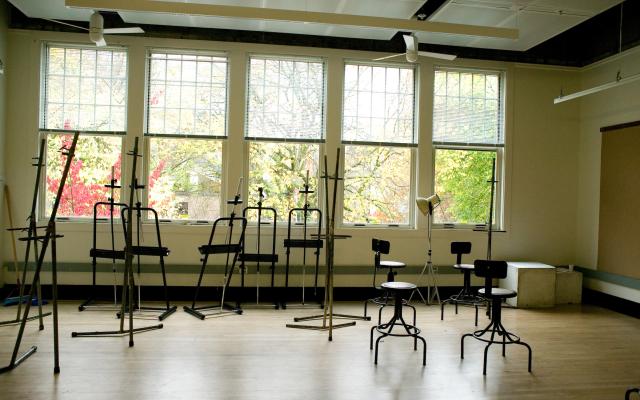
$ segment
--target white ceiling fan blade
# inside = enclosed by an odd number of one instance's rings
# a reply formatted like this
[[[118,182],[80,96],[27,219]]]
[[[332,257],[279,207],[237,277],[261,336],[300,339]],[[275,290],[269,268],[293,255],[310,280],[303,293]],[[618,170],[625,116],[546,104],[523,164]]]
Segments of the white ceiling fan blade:
[[[101,40],[95,42],[95,43],[97,47],[103,47],[107,45],[107,44],[103,37],[102,39],[99,39]]]
[[[403,36],[405,43],[407,52],[414,52],[418,50],[418,39],[412,34],[410,35],[403,35]]]
[[[450,54],[439,53],[423,51],[419,51],[417,55],[433,58],[448,60],[454,60],[458,57],[456,55]]]
[[[140,33],[141,34],[145,33],[144,30],[139,27],[129,27],[127,28],[108,28],[103,30],[104,35],[105,34],[136,34]]]
[[[373,61],[379,61],[384,60],[401,56],[405,56],[407,54],[405,53],[399,53],[401,54],[396,54],[394,55],[377,58],[372,60]]]
[[[52,19],[49,19],[43,18],[44,20],[68,26],[82,30],[89,31],[89,29],[84,27],[79,26],[61,21]]]

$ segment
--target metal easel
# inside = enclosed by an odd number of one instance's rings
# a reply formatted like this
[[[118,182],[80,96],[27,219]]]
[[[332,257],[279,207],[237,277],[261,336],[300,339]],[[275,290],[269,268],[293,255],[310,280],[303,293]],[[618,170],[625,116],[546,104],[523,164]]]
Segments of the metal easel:
[[[243,211],[243,216],[246,220],[249,211],[253,210],[257,211],[257,253],[246,253],[246,245],[242,247],[242,251],[239,257],[241,263],[240,267],[241,273],[241,287],[243,290],[245,286],[246,266],[247,262],[256,262],[256,303],[248,306],[253,307],[268,307],[278,309],[279,303],[275,291],[274,281],[275,275],[275,265],[278,260],[278,256],[276,250],[277,212],[275,208],[269,207],[263,207],[264,191],[262,187],[258,187],[258,199],[257,206],[251,207],[245,207]],[[260,304],[260,272],[261,262],[270,264],[271,275],[270,286],[273,298],[273,304]],[[263,224],[272,225],[271,253],[261,254],[261,228]],[[264,222],[262,220],[264,211],[272,214],[272,220]]]
[[[31,223],[35,226],[34,217],[30,223],[28,236],[20,239],[27,242],[27,249],[30,242],[41,242],[41,247],[37,259],[37,263],[27,301],[9,365],[0,369],[0,374],[13,370],[25,360],[36,352],[38,346],[34,346],[18,357],[19,351],[26,324],[29,318],[29,313],[35,288],[40,280],[40,275],[49,244],[51,244],[52,293],[53,338],[54,358],[54,373],[60,373],[59,355],[58,328],[57,285],[57,266],[56,239],[63,236],[56,234],[55,220],[72,160],[74,156],[79,132],[75,132],[70,148],[61,148],[62,154],[67,157],[65,165],[47,226],[43,236],[38,236],[35,230],[31,229]],[[42,166],[45,139],[41,140],[38,168],[38,174]],[[37,203],[37,189],[32,202]],[[42,300],[39,295],[39,306]],[[35,179],[39,181],[39,176]]]
[[[244,237],[247,224],[247,218],[236,216],[236,206],[242,203],[240,194],[242,178],[240,178],[236,194],[233,200],[226,201],[233,206],[229,217],[218,218],[214,223],[209,237],[208,244],[200,246],[198,249],[201,255],[203,255],[201,268],[193,300],[191,306],[183,306],[184,311],[202,320],[210,316],[216,317],[243,313],[238,300],[235,307],[225,303],[225,297],[229,289],[230,283],[237,260],[244,244]],[[200,306],[196,306],[197,301],[205,269],[207,265],[209,256],[213,254],[225,254],[226,258],[222,288],[221,300],[219,304]],[[220,223],[227,223],[227,232],[224,243],[220,244],[214,243],[216,229]],[[234,227],[236,222],[241,223],[241,232],[236,241],[233,241],[233,235]],[[233,254],[232,263],[229,263],[231,254]]]
[[[309,172],[307,169],[305,182],[303,190],[298,191],[304,195],[304,204],[302,208],[293,208],[289,211],[287,237],[284,241],[284,246],[286,250],[285,284],[282,305],[283,310],[287,308],[287,299],[289,284],[290,254],[292,248],[301,248],[303,252],[302,279],[302,300],[301,304],[293,305],[294,308],[307,308],[310,306],[305,303],[306,269],[306,253],[307,249],[315,249],[315,265],[313,295],[321,309],[323,305],[318,299],[317,293],[320,250],[323,246],[323,241],[321,237],[322,221],[322,211],[318,208],[310,208],[308,201],[308,195],[315,192],[309,188]],[[303,214],[303,239],[291,239],[293,220],[293,215],[301,211]],[[310,216],[315,214],[318,217],[316,239],[308,239],[308,220]],[[317,308],[317,305],[313,305],[312,308]]]
[[[287,324],[286,327],[291,328],[314,330],[328,331],[328,340],[332,342],[333,330],[345,327],[353,326],[357,323],[353,321],[338,324],[334,324],[333,318],[365,320],[366,317],[334,313],[333,311],[334,299],[333,295],[334,281],[334,249],[335,239],[345,239],[351,237],[348,235],[339,235],[335,234],[335,215],[337,192],[339,181],[345,179],[339,177],[340,150],[338,147],[336,157],[336,165],[334,175],[329,175],[326,154],[324,157],[324,167],[325,171],[322,177],[325,181],[325,195],[327,209],[326,218],[326,231],[325,235],[326,245],[326,261],[327,269],[325,281],[325,305],[323,314],[314,316],[294,318],[294,322],[298,322],[322,319],[322,325]],[[329,207],[329,180],[334,181],[331,207]]]
[[[42,227],[38,227],[36,217],[37,201],[38,191],[40,187],[41,170],[44,165],[45,139],[40,141],[39,154],[34,159],[37,163],[32,165],[37,167],[33,199],[30,213],[28,219],[28,227],[24,228],[14,228],[12,219],[9,192],[7,186],[4,187],[5,193],[5,200],[7,204],[9,224],[10,228],[8,230],[11,234],[14,259],[14,265],[16,276],[16,281],[18,292],[18,300],[16,318],[11,320],[1,321],[0,326],[17,324],[21,322],[20,314],[21,314],[27,276],[27,272],[31,247],[31,241],[27,241],[25,255],[21,280],[18,267],[14,234],[15,231],[27,231],[27,237],[37,236],[37,229]],[[38,305],[38,316],[28,317],[27,321],[39,319],[39,330],[44,330],[43,318],[52,314],[50,312],[42,313],[42,298],[40,280],[36,280],[36,289]],[[33,243],[34,257],[37,261],[38,255],[38,250],[37,241]],[[30,304],[32,301],[32,296],[27,299]]]
[[[119,330],[105,331],[79,332],[72,332],[72,337],[96,337],[129,336],[129,347],[133,347],[134,343],[133,334],[143,332],[164,328],[162,324],[153,325],[137,328],[133,328],[134,302],[134,296],[135,286],[133,270],[133,260],[134,256],[133,247],[133,220],[134,198],[136,187],[137,177],[136,179],[137,161],[140,156],[138,148],[139,138],[135,136],[135,139],[133,151],[128,153],[132,158],[131,183],[129,187],[129,201],[128,206],[125,211],[127,215],[126,220],[125,247],[124,251],[125,259],[125,263],[122,293],[122,300],[119,315],[121,316]],[[129,326],[127,330],[124,329],[124,324],[125,306],[128,306]]]
[[[110,183],[103,186],[110,189],[110,195],[107,202],[102,201],[94,204],[93,211],[93,245],[89,252],[92,259],[92,281],[90,297],[78,307],[79,311],[92,309],[99,310],[118,310],[116,268],[116,260],[125,260],[124,250],[116,250],[115,245],[114,218],[115,206],[121,210],[127,206],[125,203],[118,202],[116,203],[114,199],[115,189],[120,189],[121,185],[117,185],[117,179],[115,179],[115,170],[112,166]],[[97,269],[97,259],[111,259],[113,279],[114,277],[113,288],[113,305],[97,304],[94,297],[97,287],[96,281]],[[111,249],[100,249],[97,245],[97,234],[98,208],[101,206],[108,206],[109,212],[109,217]]]

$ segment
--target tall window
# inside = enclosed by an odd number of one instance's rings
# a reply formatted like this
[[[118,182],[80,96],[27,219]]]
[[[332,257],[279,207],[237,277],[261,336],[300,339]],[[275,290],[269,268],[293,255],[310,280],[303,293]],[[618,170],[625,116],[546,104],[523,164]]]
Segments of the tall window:
[[[325,65],[322,59],[261,56],[251,56],[249,65],[248,76],[246,138],[248,142],[249,166],[249,177],[248,188],[250,198],[261,186],[266,192],[265,205],[273,207],[277,210],[279,220],[287,221],[289,209],[304,206],[304,195],[298,192],[304,185],[308,173],[310,188],[316,192],[308,197],[308,201],[312,208],[318,206],[318,172],[319,144],[324,141],[324,91]],[[293,222],[299,222],[300,215],[295,214]]]
[[[434,188],[442,200],[441,206],[434,214],[434,222],[453,226],[485,224],[489,218],[491,184],[487,182],[492,176],[492,160],[496,159],[497,187],[494,205],[495,210],[494,223],[501,225],[502,185],[503,177],[502,166],[504,139],[503,94],[503,81],[501,72],[467,70],[437,69],[435,73],[434,90],[433,139],[435,158]]]
[[[415,78],[414,67],[407,66],[352,63],[345,64],[342,141],[345,146],[345,169],[343,222],[347,224],[360,225],[406,225],[410,223],[411,208],[412,154],[417,142],[414,130]]]
[[[104,185],[109,183],[113,176],[120,181],[122,137],[126,132],[127,80],[127,52],[121,48],[102,48],[79,46],[47,44],[43,51],[41,118],[40,127],[47,140],[44,207],[45,214],[49,216],[61,177],[65,159],[59,151],[62,146],[70,145],[73,131],[82,131],[58,212],[59,217],[92,217],[94,203],[107,200],[110,194]],[[106,207],[98,210],[100,216],[108,216]],[[120,195],[118,191],[113,194],[117,202]]]
[[[162,219],[179,220],[213,220],[220,216],[221,200],[222,152],[223,140],[226,136],[227,80],[227,58],[222,54],[188,53],[164,50],[151,50],[148,55],[147,122],[145,135],[148,139],[148,204],[156,210]]]

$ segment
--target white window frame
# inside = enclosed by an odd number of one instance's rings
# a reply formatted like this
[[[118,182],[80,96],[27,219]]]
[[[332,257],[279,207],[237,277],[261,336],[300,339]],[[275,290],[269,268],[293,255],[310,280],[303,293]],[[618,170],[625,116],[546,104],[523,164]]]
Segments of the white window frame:
[[[229,126],[229,56],[228,52],[211,50],[200,50],[164,47],[148,47],[145,53],[145,72],[144,93],[145,103],[144,107],[143,156],[143,181],[145,186],[141,193],[141,201],[144,206],[148,206],[149,196],[149,189],[148,184],[150,173],[150,157],[151,139],[181,139],[204,140],[216,140],[221,142],[222,175],[221,173],[219,207],[222,216],[223,216],[226,181],[225,165],[225,158],[227,153]],[[173,134],[165,134],[149,133],[149,105],[151,61],[151,56],[153,52],[182,55],[197,55],[225,58],[227,64],[225,80],[225,114],[224,135]],[[179,225],[196,225],[210,222],[214,220],[189,219],[168,219],[159,217],[159,222],[164,224]],[[144,222],[151,222],[150,218],[145,213]]]
[[[407,147],[411,148],[410,162],[410,188],[408,208],[409,212],[407,223],[403,224],[383,224],[349,223],[344,221],[344,185],[341,185],[342,189],[340,197],[340,206],[337,211],[338,215],[339,225],[344,228],[373,229],[413,229],[415,226],[416,215],[414,206],[416,195],[416,190],[417,150],[419,146],[418,123],[419,86],[420,80],[419,68],[414,64],[410,64],[399,62],[380,62],[368,60],[363,60],[345,59],[343,63],[342,74],[343,74],[341,95],[342,101],[340,127],[341,130],[340,141],[342,147],[341,174],[344,178],[346,162],[345,158],[346,150],[346,146],[359,146],[402,147]],[[347,65],[359,65],[400,68],[409,68],[413,69],[414,79],[414,84],[413,127],[413,143],[392,143],[369,141],[362,141],[342,140],[344,126],[344,122],[345,70]]]
[[[491,73],[499,75],[499,93],[498,95],[501,119],[500,123],[502,132],[503,141],[503,145],[487,145],[456,143],[452,143],[432,142],[432,173],[431,187],[432,193],[435,193],[436,169],[436,154],[437,150],[457,150],[480,151],[491,151],[496,153],[496,161],[495,168],[496,174],[495,178],[497,182],[495,185],[494,199],[493,222],[492,229],[495,231],[503,230],[505,223],[504,209],[505,197],[505,179],[506,175],[504,165],[506,141],[506,71],[502,70],[497,70],[477,68],[467,68],[435,66],[431,79],[435,79],[435,73],[439,71],[452,71],[476,73]],[[466,229],[485,230],[489,216],[488,214],[484,224],[451,223],[433,223],[433,229]],[[432,108],[431,113],[431,118],[433,119],[434,110]],[[430,96],[435,97],[433,91]],[[433,213],[438,213],[437,208]],[[492,177],[488,175],[487,180]]]
[[[48,49],[52,47],[93,50],[97,48],[93,46],[79,43],[47,41],[42,43],[40,54],[40,89],[38,119],[39,117],[38,142],[43,139],[48,141],[51,134],[67,134],[72,135],[78,132],[81,136],[97,136],[120,137],[121,176],[126,168],[125,161],[124,140],[127,135],[128,99],[130,60],[128,48],[124,46],[108,46],[96,49],[100,50],[115,50],[125,52],[127,67],[125,74],[125,82],[124,131],[99,130],[57,129],[45,127],[47,98],[48,70],[49,62]],[[45,143],[43,159],[44,163],[42,168],[38,191],[37,218],[41,222],[47,219],[47,186],[46,182],[47,176],[46,172],[47,158],[47,142]],[[93,216],[57,216],[55,221],[84,222],[92,221]],[[122,202],[123,191],[119,188],[119,194]],[[80,70],[83,68],[80,62]]]
[[[328,63],[326,57],[284,54],[249,53],[246,58],[245,103],[244,146],[244,179],[246,183],[244,197],[248,199],[247,204],[252,204],[250,200],[254,194],[249,192],[250,166],[250,147],[252,142],[259,143],[304,144],[314,144],[318,146],[318,170],[315,176],[309,176],[310,180],[315,179],[317,183],[317,187],[310,187],[316,192],[317,200],[317,204],[310,207],[320,209],[323,213],[326,212],[324,203],[324,186],[321,178],[323,166],[323,157],[326,147],[326,131],[327,115]],[[322,63],[323,72],[322,93],[323,93],[321,106],[322,112],[321,137],[318,139],[257,137],[248,135],[249,125],[249,102],[250,98],[251,62],[252,58],[270,59],[281,61],[310,61]],[[288,215],[283,215],[282,218],[285,222],[281,220],[279,224],[285,224],[288,219]],[[309,220],[306,226],[317,226],[317,222]],[[249,220],[249,225],[257,226],[257,221]],[[265,207],[269,206],[268,200],[265,200]],[[296,228],[297,224],[291,227]]]

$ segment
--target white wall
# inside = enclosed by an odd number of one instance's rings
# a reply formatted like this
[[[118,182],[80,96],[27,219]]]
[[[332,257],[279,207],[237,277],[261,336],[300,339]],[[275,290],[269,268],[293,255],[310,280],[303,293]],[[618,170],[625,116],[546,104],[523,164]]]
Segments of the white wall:
[[[575,206],[577,199],[578,134],[579,127],[577,103],[554,108],[552,101],[562,87],[574,90],[578,85],[578,72],[574,70],[456,59],[451,65],[504,69],[507,73],[505,216],[507,232],[494,234],[493,257],[514,260],[536,260],[551,264],[575,263]],[[143,128],[144,92],[144,56],[146,47],[196,48],[228,51],[230,59],[229,138],[226,144],[226,195],[230,196],[244,167],[243,156],[245,62],[249,53],[268,53],[324,56],[328,62],[327,150],[330,166],[339,142],[343,59],[371,59],[379,53],[235,43],[139,38],[112,37],[110,43],[129,46],[130,73],[128,130],[141,135]],[[86,42],[86,36],[51,32],[11,31],[9,37],[10,68],[23,72],[10,80],[8,91],[10,97],[6,162],[9,167],[7,179],[17,203],[14,220],[27,215],[34,171],[29,167],[30,158],[36,153],[38,124],[40,56],[42,40]],[[374,236],[392,241],[392,257],[413,265],[423,265],[426,250],[426,220],[420,215],[417,229],[339,229],[337,233],[350,234],[353,238],[337,242],[336,264],[369,266],[372,261],[369,241]],[[420,64],[419,111],[418,194],[431,193],[432,153],[430,144],[433,62],[424,58]],[[209,228],[193,226],[163,226],[163,242],[173,250],[167,261],[172,265],[198,264],[197,246],[206,240]],[[57,229],[66,235],[59,243],[58,259],[62,262],[89,262],[88,253],[91,243],[91,224],[60,223]],[[449,243],[454,240],[471,240],[474,250],[470,259],[484,257],[486,250],[486,234],[463,230],[434,231],[434,262],[441,265],[452,264],[453,258],[449,253]],[[338,285],[370,285],[370,277],[342,275],[337,278]],[[60,283],[89,283],[87,275],[66,273],[61,276]],[[440,284],[460,284],[460,275],[449,275]],[[192,276],[176,277],[172,284],[193,284]],[[130,137],[125,144],[127,150],[133,143]],[[284,256],[279,238],[278,243],[282,261]]]
[[[600,128],[618,124],[640,120],[640,81],[580,98],[580,117],[578,199],[576,211],[576,261],[578,265],[597,270],[599,200],[600,190],[601,133]],[[640,73],[640,46],[584,68],[580,75],[582,88],[588,88],[615,80],[617,71],[621,71],[623,77]],[[640,303],[640,291],[624,288],[617,285],[585,280],[585,286]],[[629,206],[637,208],[638,204]]]
[[[0,1],[0,58],[5,66],[5,71],[4,75],[0,75],[0,202],[2,209],[0,213],[0,227],[4,225],[5,216],[4,193],[3,189],[5,173],[5,160],[4,156],[5,150],[6,126],[6,106],[7,102],[6,89],[6,82],[10,75],[6,68],[7,62],[8,26],[8,4],[4,1]],[[0,246],[0,265],[4,265],[4,248]],[[4,285],[3,269],[0,267],[0,288]],[[0,232],[0,242],[4,243],[4,228]]]

